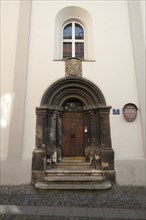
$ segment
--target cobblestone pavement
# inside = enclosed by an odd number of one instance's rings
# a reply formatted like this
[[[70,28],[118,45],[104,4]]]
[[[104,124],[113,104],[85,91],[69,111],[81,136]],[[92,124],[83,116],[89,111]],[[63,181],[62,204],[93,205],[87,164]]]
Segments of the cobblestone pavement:
[[[22,185],[18,186],[0,186],[0,205],[7,206],[16,206],[23,207],[30,206],[33,208],[42,207],[57,207],[65,208],[69,207],[73,209],[76,208],[84,208],[89,209],[94,208],[112,210],[135,210],[137,211],[146,209],[146,187],[121,186],[113,185],[112,189],[97,191],[99,190],[39,190],[35,189],[32,185]],[[44,220],[48,219],[53,220],[84,220],[88,219],[92,220],[97,219],[111,219],[110,217],[104,218],[100,217],[98,218],[90,217],[90,218],[83,216],[73,216],[69,217],[63,216],[34,216],[29,215],[25,216],[13,215],[8,214],[6,215],[1,215],[0,219],[4,220],[5,219],[15,219],[20,220],[18,219],[30,220],[34,219],[37,220],[39,219]]]
[[[99,190],[39,190],[35,189],[32,185],[22,185],[18,186],[0,186],[0,205],[6,205],[41,206],[45,206],[78,207],[87,207],[98,208],[100,207],[113,208],[140,209],[146,209],[146,188],[144,187],[121,186],[113,185],[112,189],[97,191]]]

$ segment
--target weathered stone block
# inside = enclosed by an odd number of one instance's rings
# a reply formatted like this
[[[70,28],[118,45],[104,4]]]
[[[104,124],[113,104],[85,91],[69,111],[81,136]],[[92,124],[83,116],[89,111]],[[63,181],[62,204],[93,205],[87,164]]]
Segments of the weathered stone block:
[[[85,152],[86,160],[91,163],[91,167],[98,169],[101,169],[101,151],[98,146],[90,146],[89,148],[88,146],[85,150]]]
[[[33,152],[32,165],[32,171],[35,170],[40,170],[42,171],[46,169],[46,156],[45,149],[41,148],[37,148],[39,149],[35,149]]]
[[[31,182],[34,186],[36,182],[40,182],[44,181],[45,175],[45,171],[32,171],[32,177]]]
[[[113,182],[114,184],[116,180],[115,175],[115,171],[113,170],[106,170],[104,173],[106,180],[109,180]]]
[[[102,169],[105,170],[114,170],[114,151],[111,149],[102,149],[101,151],[102,165]]]

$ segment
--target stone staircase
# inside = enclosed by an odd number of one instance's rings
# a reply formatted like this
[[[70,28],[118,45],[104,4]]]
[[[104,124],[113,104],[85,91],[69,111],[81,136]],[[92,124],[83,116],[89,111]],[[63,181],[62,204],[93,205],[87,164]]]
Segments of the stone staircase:
[[[105,179],[105,177],[103,171],[101,170],[94,169],[90,167],[90,163],[86,162],[84,157],[64,157],[62,161],[58,163],[57,164],[57,168],[54,168],[46,170],[45,179],[44,177],[44,182],[38,182],[35,184],[36,188],[43,189],[93,189],[106,189],[111,188],[111,183]]]

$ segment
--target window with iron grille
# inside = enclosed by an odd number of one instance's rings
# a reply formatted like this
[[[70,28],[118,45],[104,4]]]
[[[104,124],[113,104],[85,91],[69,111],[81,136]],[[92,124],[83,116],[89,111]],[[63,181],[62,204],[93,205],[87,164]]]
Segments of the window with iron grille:
[[[74,57],[82,59],[84,59],[84,29],[82,25],[74,21],[67,23],[63,28],[63,59],[65,59],[69,58]]]

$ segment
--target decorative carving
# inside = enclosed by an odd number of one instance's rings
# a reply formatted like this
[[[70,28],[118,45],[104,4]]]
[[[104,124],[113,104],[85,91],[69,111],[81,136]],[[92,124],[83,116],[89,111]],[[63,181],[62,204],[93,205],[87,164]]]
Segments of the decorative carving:
[[[62,160],[61,151],[61,149],[54,146],[50,147],[48,147],[46,148],[47,162],[49,164],[50,168],[55,167],[57,166],[57,162]]]
[[[67,60],[66,59],[65,66],[65,76],[82,76],[82,65],[81,60],[80,60],[76,58],[71,58]]]
[[[80,111],[84,108],[83,107],[81,103],[77,101],[72,100],[67,102],[66,102],[63,108],[64,108],[64,111]]]
[[[43,96],[41,102],[41,106],[48,106],[49,110],[54,109],[62,110],[62,104],[66,102],[69,98],[68,95],[71,94],[72,98],[75,100],[81,100],[84,105],[85,110],[89,110],[96,107],[102,106],[106,106],[106,102],[104,97],[102,93],[97,86],[90,81],[86,79],[79,77],[65,77],[61,79],[52,84],[46,91]]]
[[[85,152],[86,160],[90,162],[91,167],[97,169],[101,169],[101,148],[100,150],[98,146],[89,146],[91,147],[87,147],[85,150]]]
[[[129,122],[131,122],[135,120],[137,116],[137,111],[138,109],[136,105],[132,103],[130,103],[126,104],[123,108],[123,110],[124,118]]]

